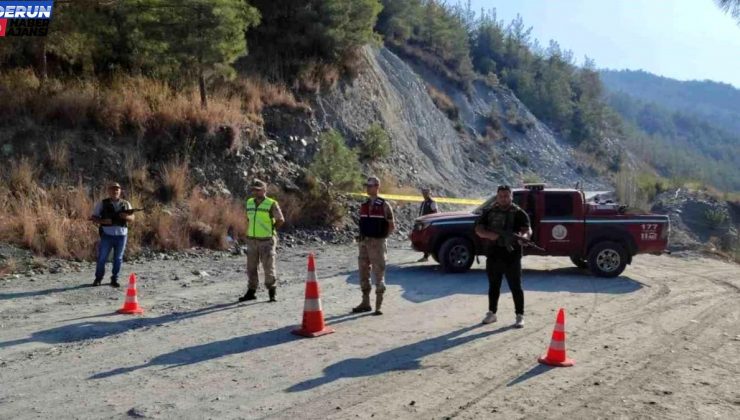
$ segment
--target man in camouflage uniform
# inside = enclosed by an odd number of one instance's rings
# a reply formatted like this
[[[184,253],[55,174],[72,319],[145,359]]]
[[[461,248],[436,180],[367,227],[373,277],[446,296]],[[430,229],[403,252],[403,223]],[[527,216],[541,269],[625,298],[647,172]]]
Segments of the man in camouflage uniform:
[[[258,268],[261,262],[264,272],[264,284],[268,291],[270,302],[276,302],[276,279],[275,270],[276,244],[277,240],[276,231],[284,222],[284,218],[277,201],[266,196],[266,183],[257,179],[252,182],[252,191],[254,196],[248,199],[246,204],[247,220],[247,261],[248,289],[245,295],[239,298],[240,302],[256,299],[256,291],[259,283]]]
[[[488,324],[497,321],[496,314],[502,280],[505,274],[514,301],[516,318],[515,327],[520,328],[524,327],[524,296],[521,280],[522,272],[521,268],[522,246],[517,239],[517,235],[523,238],[529,239],[532,233],[528,215],[522,209],[512,202],[512,193],[510,187],[503,185],[498,187],[495,204],[483,211],[476,222],[475,232],[480,237],[489,241],[486,269],[489,282],[489,310],[482,322]]]
[[[366,190],[369,197],[360,207],[360,219],[359,256],[358,260],[360,283],[362,294],[362,301],[360,305],[352,309],[353,314],[372,311],[370,300],[370,293],[372,289],[370,280],[371,270],[375,280],[376,292],[376,298],[375,315],[382,315],[381,308],[385,286],[384,277],[385,273],[387,248],[386,239],[395,229],[393,213],[389,203],[378,196],[380,182],[377,177],[368,177],[366,184]]]

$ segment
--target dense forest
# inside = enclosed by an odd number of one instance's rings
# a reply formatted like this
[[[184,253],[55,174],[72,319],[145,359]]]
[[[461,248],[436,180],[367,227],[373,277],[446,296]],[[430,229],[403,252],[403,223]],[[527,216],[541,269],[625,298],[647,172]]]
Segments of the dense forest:
[[[669,111],[678,111],[705,119],[718,127],[730,132],[740,133],[740,90],[728,84],[709,81],[681,81],[659,76],[643,71],[623,70],[619,71],[609,70],[601,70],[600,75],[601,79],[607,89],[614,92],[623,92],[631,96],[646,102],[652,102]]]
[[[624,93],[619,92],[608,94],[609,103],[624,119],[625,140],[633,152],[642,157],[664,176],[673,179],[677,185],[690,180],[698,180],[715,186],[726,191],[740,191],[740,134],[729,132],[720,128],[695,114],[679,111],[671,111],[653,102],[642,101]]]

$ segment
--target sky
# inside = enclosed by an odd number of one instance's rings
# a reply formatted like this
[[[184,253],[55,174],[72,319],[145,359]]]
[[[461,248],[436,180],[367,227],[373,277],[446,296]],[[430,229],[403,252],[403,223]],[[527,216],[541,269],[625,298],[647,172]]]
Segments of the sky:
[[[680,80],[710,80],[729,83],[740,89],[740,25],[730,16],[718,8],[713,0],[471,0],[473,10],[496,8],[498,19],[508,23],[519,13],[527,27],[532,26],[532,35],[545,47],[552,38],[563,48],[571,50],[581,64],[585,55],[595,60],[598,68],[642,70]]]

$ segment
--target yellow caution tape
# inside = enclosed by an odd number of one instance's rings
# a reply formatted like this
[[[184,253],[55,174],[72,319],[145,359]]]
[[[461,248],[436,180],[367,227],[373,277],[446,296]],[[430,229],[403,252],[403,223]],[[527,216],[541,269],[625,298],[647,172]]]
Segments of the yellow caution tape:
[[[481,199],[450,198],[441,197],[435,197],[434,200],[439,203],[457,204],[464,205],[481,205],[485,200]],[[381,194],[380,197],[390,200],[398,201],[421,202],[424,200],[422,196],[400,195],[386,194]],[[363,193],[350,193],[350,195],[355,196],[367,197],[367,194]]]

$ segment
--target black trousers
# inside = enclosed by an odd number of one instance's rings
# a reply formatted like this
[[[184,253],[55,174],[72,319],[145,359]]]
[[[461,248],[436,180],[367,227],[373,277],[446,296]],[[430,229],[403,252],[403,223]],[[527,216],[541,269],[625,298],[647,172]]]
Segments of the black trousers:
[[[489,310],[496,314],[498,303],[503,276],[505,276],[514,301],[516,315],[524,315],[524,295],[522,285],[521,255],[506,255],[506,253],[496,253],[488,256],[486,263],[486,270],[489,282]]]

